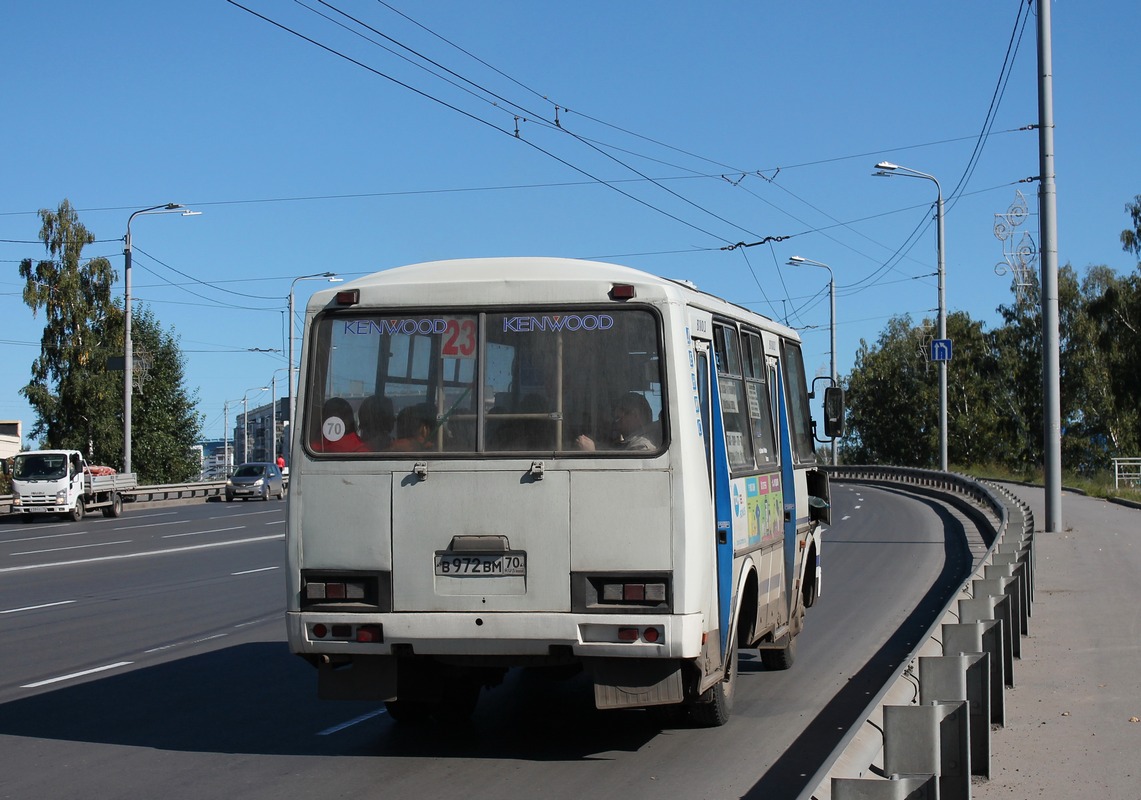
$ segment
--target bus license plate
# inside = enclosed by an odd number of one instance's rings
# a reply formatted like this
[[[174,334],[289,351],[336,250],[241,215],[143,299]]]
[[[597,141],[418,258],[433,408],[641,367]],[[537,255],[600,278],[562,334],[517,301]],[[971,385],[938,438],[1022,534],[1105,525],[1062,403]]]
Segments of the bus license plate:
[[[466,577],[526,576],[526,553],[522,551],[514,551],[503,553],[467,553],[459,554],[447,551],[437,551],[435,555],[435,576]]]

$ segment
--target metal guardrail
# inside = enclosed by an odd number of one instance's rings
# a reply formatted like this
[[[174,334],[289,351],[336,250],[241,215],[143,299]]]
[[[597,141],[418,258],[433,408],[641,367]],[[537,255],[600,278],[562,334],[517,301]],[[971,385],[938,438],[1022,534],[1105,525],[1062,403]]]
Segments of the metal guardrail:
[[[226,482],[222,481],[204,481],[179,484],[140,486],[120,492],[127,503],[142,502],[155,502],[215,497],[223,495]],[[0,514],[8,514],[13,495],[1,495],[0,500]]]
[[[958,474],[895,467],[843,466],[826,468],[833,480],[909,486],[921,494],[938,494],[976,519],[986,509],[998,523],[985,555],[973,567],[972,578],[947,604],[895,676],[864,709],[862,723],[850,729],[800,796],[800,800],[867,800],[899,798],[969,798],[972,776],[989,776],[991,728],[1005,724],[1004,690],[1013,684],[1013,661],[1020,656],[1020,637],[1026,634],[1033,597],[1033,516],[1029,506],[999,487]]]
[[[224,481],[197,482],[181,484],[146,486],[140,486],[123,493],[124,499],[130,502],[151,502],[156,501],[213,497],[222,495],[226,484]]]
[[[1130,487],[1136,487],[1141,484],[1141,458],[1114,458],[1113,461],[1115,477],[1115,488],[1120,489],[1123,483]]]

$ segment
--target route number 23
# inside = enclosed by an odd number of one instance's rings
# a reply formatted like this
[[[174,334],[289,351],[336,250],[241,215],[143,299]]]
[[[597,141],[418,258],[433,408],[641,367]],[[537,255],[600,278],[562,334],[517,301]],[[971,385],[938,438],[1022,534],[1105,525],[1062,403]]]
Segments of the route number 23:
[[[470,358],[474,355],[476,346],[476,320],[469,318],[459,319],[453,318],[447,321],[447,328],[443,335],[442,354],[448,357]]]

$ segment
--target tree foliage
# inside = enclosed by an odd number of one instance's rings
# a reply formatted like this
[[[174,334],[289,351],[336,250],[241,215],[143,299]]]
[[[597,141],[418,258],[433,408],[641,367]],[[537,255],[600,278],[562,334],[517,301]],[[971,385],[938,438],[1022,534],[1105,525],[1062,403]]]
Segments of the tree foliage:
[[[79,221],[77,214],[65,198],[56,212],[44,209],[39,212],[42,224],[39,236],[44,243],[48,257],[40,260],[24,259],[19,265],[19,275],[26,280],[23,298],[35,316],[44,311],[45,325],[41,340],[41,354],[32,362],[30,382],[21,390],[37,414],[29,435],[40,440],[48,447],[87,449],[89,435],[95,435],[86,413],[90,410],[85,399],[100,394],[103,365],[98,362],[105,349],[102,327],[112,310],[111,289],[115,274],[107,258],[84,259],[82,253],[84,247],[94,242],[94,236]]]
[[[41,210],[41,237],[49,257],[40,260],[24,259],[18,269],[25,280],[24,301],[36,315],[43,310],[45,322],[40,355],[32,362],[30,383],[21,390],[37,414],[29,435],[44,447],[82,450],[93,463],[120,466],[123,458],[123,372],[108,369],[108,357],[123,355],[124,327],[123,307],[110,296],[116,276],[107,258],[83,259],[82,249],[95,241],[66,199],[56,211]],[[148,307],[134,309],[132,339],[138,352],[146,354],[150,369],[136,377],[132,419],[132,467],[142,483],[184,482],[197,476],[199,467],[192,449],[200,437],[201,419],[196,412],[197,397],[183,389],[184,363],[176,338],[164,332]]]
[[[1141,416],[1136,398],[1141,397],[1141,273],[1122,277],[1106,266],[1090,267],[1082,278],[1067,264],[1058,273],[1062,455],[1065,467],[1084,474],[1109,467],[1112,457],[1141,454]],[[962,313],[948,317],[948,336],[954,340],[954,359],[948,366],[948,458],[953,465],[1001,464],[1015,470],[1033,471],[1043,462],[1042,335],[1036,275],[1028,290],[1011,304],[998,307],[1005,324],[991,332]],[[847,379],[848,429],[843,445],[845,461],[931,467],[936,464],[938,448],[938,371],[926,360],[925,348],[931,337],[931,323],[915,328],[907,317],[892,319],[874,347],[861,340],[852,373]],[[1134,229],[1123,231],[1121,241],[1126,250],[1141,256],[1141,194],[1128,207]]]
[[[1126,210],[1130,215],[1132,227],[1122,231],[1120,238],[1124,250],[1141,258],[1141,195],[1136,195],[1133,201],[1125,206]]]

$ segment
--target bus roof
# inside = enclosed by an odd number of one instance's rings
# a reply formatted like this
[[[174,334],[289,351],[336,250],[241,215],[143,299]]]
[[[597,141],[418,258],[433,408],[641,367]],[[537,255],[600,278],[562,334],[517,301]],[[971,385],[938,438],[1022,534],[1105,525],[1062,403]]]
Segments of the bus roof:
[[[699,290],[688,280],[663,278],[631,267],[590,260],[549,257],[499,257],[433,261],[387,269],[314,294],[307,307],[309,315],[335,305],[338,291],[359,290],[361,307],[422,307],[487,305],[505,307],[515,304],[554,304],[566,302],[614,302],[609,293],[615,284],[629,284],[635,287],[636,299],[645,302],[681,302],[731,317],[764,320],[764,327],[798,340],[793,330],[756,312]]]

